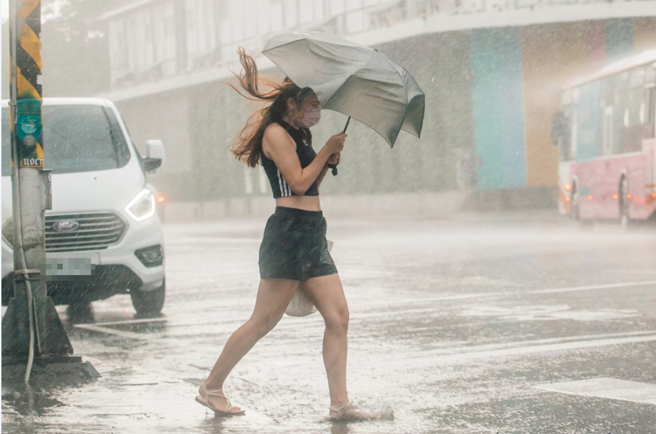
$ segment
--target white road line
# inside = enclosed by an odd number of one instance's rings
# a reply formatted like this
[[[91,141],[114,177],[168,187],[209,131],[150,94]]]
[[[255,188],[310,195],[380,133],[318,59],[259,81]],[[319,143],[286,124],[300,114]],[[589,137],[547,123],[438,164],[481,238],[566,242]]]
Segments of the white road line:
[[[241,238],[219,237],[205,237],[203,238],[189,238],[183,241],[177,242],[174,241],[170,242],[166,242],[167,246],[179,245],[182,246],[187,246],[193,243],[195,245],[201,244],[204,245],[214,245],[218,243],[231,243],[246,244],[261,243],[261,238]]]
[[[166,318],[155,318],[151,319],[141,319],[121,321],[98,323],[91,324],[97,326],[105,326],[115,325],[134,324],[147,323],[156,322],[165,322],[169,320]]]
[[[75,324],[74,327],[87,330],[92,331],[108,334],[119,336],[125,338],[151,341],[153,338],[152,336],[144,335],[136,333],[118,330],[87,324]]]
[[[547,384],[533,387],[540,389],[555,392],[567,394],[619,400],[656,405],[656,384],[644,383],[608,378],[597,378],[585,380]]]
[[[649,342],[656,341],[656,331],[610,335],[598,335],[598,337],[590,336],[563,338],[561,342],[542,344],[550,340],[528,342],[531,344],[526,346],[507,348],[494,348],[490,346],[482,346],[466,348],[461,347],[459,352],[450,352],[440,351],[432,352],[427,355],[416,354],[414,357],[395,360],[385,364],[387,366],[397,366],[401,368],[414,367],[412,368],[428,367],[441,364],[455,364],[487,358],[533,354],[545,352],[581,349],[623,344]],[[580,340],[580,338],[594,338]],[[527,342],[521,342],[515,344],[523,344]]]
[[[537,294],[568,292],[595,290],[610,289],[645,286],[656,286],[656,281],[645,281],[641,282],[632,282],[612,284],[597,285],[563,288],[538,290],[522,292],[515,291],[511,292],[472,293],[440,296],[436,297],[412,298],[401,299],[390,302],[372,303],[368,305],[391,305],[421,303],[436,301],[442,301],[459,300],[477,298],[485,298],[503,296],[517,296]]]
[[[578,287],[555,289],[551,289],[532,291],[528,292],[531,294],[552,293],[565,292],[581,291],[599,289],[609,289],[630,287],[649,286],[656,285],[656,281],[644,281],[642,282],[632,282],[612,284],[600,285]]]
[[[494,350],[525,347],[538,345],[559,344],[575,341],[598,340],[612,338],[620,338],[638,336],[648,336],[656,334],[656,330],[649,330],[647,331],[642,331],[618,333],[591,335],[570,336],[535,340],[513,341],[492,344],[488,344],[473,346],[464,346],[456,348],[435,350],[424,352],[404,353],[404,355],[410,355],[425,356],[429,354],[437,356],[442,355],[461,354],[482,352]]]

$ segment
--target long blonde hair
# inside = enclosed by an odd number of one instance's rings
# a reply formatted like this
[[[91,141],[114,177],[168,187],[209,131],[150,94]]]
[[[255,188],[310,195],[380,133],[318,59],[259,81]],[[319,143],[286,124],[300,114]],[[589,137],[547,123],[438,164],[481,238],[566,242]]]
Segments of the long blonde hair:
[[[255,60],[245,52],[244,48],[239,46],[237,50],[243,70],[240,74],[234,73],[243,92],[231,82],[227,84],[245,98],[251,101],[270,103],[264,107],[255,111],[250,115],[242,129],[230,144],[230,149],[237,159],[245,163],[250,167],[255,167],[261,162],[262,148],[262,140],[266,129],[270,124],[280,122],[288,111],[287,102],[289,98],[293,98],[299,104],[314,92],[309,88],[301,88],[286,77],[281,83],[269,77],[259,74]],[[267,87],[268,91],[262,91],[259,87]]]

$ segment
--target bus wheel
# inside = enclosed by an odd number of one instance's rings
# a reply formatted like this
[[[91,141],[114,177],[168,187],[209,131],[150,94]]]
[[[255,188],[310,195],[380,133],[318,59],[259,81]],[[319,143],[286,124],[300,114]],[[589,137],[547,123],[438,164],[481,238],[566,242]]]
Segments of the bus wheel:
[[[594,223],[593,220],[585,220],[581,219],[580,214],[580,195],[577,188],[575,184],[572,189],[570,204],[571,202],[571,215],[574,221],[576,221],[580,228],[588,228],[592,227]]]
[[[629,189],[628,184],[628,180],[623,176],[620,183],[619,194],[619,207],[620,225],[625,228],[631,227],[631,222],[629,214],[629,202],[627,197]]]
[[[580,220],[579,200],[580,196],[577,190],[577,186],[575,184],[572,189],[570,204],[571,208],[571,212],[570,214],[573,220],[578,221]]]

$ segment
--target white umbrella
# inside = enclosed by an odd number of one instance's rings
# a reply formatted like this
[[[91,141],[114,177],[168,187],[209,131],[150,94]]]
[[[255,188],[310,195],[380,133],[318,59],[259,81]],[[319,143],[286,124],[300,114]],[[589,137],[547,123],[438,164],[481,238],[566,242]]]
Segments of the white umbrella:
[[[317,95],[323,109],[334,110],[356,119],[379,133],[393,147],[400,131],[403,130],[419,138],[423,123],[425,104],[425,95],[408,71],[375,49],[357,44],[335,35],[323,32],[299,33],[293,32],[279,35],[271,39],[263,50],[263,54],[271,60],[298,86],[311,88]]]

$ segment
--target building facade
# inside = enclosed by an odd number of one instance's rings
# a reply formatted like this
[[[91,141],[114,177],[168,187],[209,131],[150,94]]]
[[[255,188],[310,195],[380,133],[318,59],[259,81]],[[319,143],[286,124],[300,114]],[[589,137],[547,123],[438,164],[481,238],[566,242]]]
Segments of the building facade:
[[[394,150],[364,126],[352,122],[339,176],[325,184],[322,194],[369,194],[456,190],[463,157],[474,158],[476,201],[494,207],[541,206],[555,203],[558,154],[551,146],[549,133],[551,116],[558,108],[562,86],[619,58],[656,47],[656,0],[647,0],[616,3],[573,0],[397,0],[141,0],[103,15],[108,28],[111,90],[102,94],[118,103],[138,146],[150,138],[162,138],[170,160],[165,171],[153,181],[173,201],[210,201],[229,197],[270,195],[262,170],[247,169],[231,157],[227,147],[255,106],[224,84],[239,67],[234,53],[239,44],[256,57],[262,70],[280,78],[280,73],[259,54],[269,37],[286,30],[326,30],[375,47],[408,68],[426,94],[426,114],[422,139],[401,135]],[[315,132],[315,149],[328,137],[342,129],[345,116],[327,112]]]

